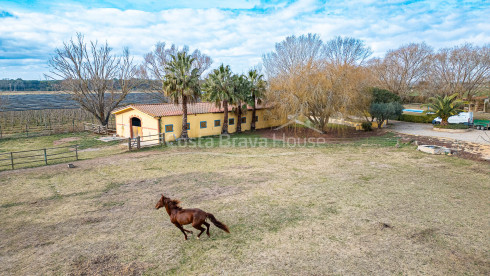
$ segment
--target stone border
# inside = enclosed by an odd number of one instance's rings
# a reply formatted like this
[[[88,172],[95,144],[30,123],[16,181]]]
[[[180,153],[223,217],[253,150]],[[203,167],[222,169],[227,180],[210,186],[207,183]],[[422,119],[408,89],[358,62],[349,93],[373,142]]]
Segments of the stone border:
[[[433,127],[433,130],[436,131],[440,132],[455,133],[461,133],[470,131],[473,130],[469,128],[467,129],[449,129],[439,128]]]

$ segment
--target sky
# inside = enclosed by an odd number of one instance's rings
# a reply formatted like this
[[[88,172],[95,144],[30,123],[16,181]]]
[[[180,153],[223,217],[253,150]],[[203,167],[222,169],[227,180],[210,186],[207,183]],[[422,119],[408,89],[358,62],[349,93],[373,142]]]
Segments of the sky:
[[[139,63],[144,54],[151,51],[159,41],[180,46],[188,45],[191,51],[197,49],[212,57],[214,68],[222,63],[229,64],[235,73],[241,73],[261,63],[262,55],[274,50],[274,45],[291,35],[318,33],[324,42],[337,36],[347,36],[362,39],[373,51],[373,57],[382,57],[387,51],[412,42],[425,42],[436,49],[455,46],[468,42],[480,46],[490,43],[490,1],[411,1],[389,0],[330,1],[312,0],[285,1],[277,0],[238,0],[234,1],[204,0],[144,0],[136,1],[114,0],[91,1],[55,0],[24,0],[10,1],[0,0],[0,78],[16,78],[42,80],[49,71],[48,61],[56,49],[80,31],[89,40],[107,41],[116,53],[121,53],[124,47],[128,47]]]

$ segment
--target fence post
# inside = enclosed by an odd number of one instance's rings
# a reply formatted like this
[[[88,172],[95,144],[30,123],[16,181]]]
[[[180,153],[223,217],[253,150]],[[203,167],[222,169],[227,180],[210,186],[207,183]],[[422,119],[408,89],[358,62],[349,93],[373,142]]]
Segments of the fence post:
[[[28,137],[28,125],[26,123],[26,137]]]
[[[43,149],[44,150],[44,154],[45,164],[48,165],[47,154],[47,150],[45,149],[47,148]]]
[[[77,159],[78,161],[78,145],[75,145],[76,161]]]
[[[76,132],[74,131],[75,127],[75,121],[73,118],[72,123],[72,132]]]
[[[128,148],[131,152],[131,145],[132,147],[131,143],[132,141],[131,140],[133,139],[129,138],[128,139]]]
[[[2,129],[0,124],[0,139],[2,139]]]
[[[13,152],[11,152],[10,156],[11,154],[11,165],[13,171],[14,169],[14,163]]]
[[[137,149],[140,149],[140,136],[139,136],[135,139],[137,139]]]

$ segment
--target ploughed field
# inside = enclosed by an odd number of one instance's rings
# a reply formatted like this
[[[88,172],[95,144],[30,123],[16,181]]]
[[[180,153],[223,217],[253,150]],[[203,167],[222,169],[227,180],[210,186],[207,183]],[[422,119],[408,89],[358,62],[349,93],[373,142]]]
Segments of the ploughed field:
[[[2,104],[0,107],[0,111],[14,111],[29,110],[52,109],[65,109],[80,108],[77,102],[70,99],[70,94],[51,93],[46,94],[36,93],[16,94],[0,95],[0,101]],[[133,103],[158,103],[158,100],[145,93],[130,93],[122,103],[121,105]]]
[[[0,274],[136,275],[251,274],[301,275],[358,274],[368,275],[419,274],[441,275],[454,274],[490,274],[490,225],[489,221],[490,165],[486,163],[443,156],[433,156],[418,152],[411,147],[380,147],[357,144],[328,147],[300,148],[279,147],[235,148],[172,148],[123,154],[77,162],[75,170],[58,165],[0,173]],[[161,193],[181,200],[184,208],[202,208],[230,227],[230,235],[212,225],[210,239],[203,235],[199,241],[193,236],[185,242],[182,233],[171,224],[165,211],[153,209]]]

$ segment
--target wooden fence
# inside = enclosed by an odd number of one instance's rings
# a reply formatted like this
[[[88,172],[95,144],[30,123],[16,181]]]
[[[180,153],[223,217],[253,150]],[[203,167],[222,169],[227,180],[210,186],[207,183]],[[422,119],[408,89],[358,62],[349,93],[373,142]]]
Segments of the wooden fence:
[[[29,167],[41,166],[50,164],[57,163],[62,159],[69,160],[78,160],[78,145],[73,145],[71,146],[66,146],[49,148],[12,152],[0,153],[0,171],[5,170]],[[57,160],[57,162],[53,162]]]
[[[159,145],[165,145],[165,133],[160,133],[158,134],[151,135],[145,136],[139,136],[135,138],[128,138],[128,149],[130,150],[134,150],[139,149],[145,147],[149,147]]]
[[[88,123],[84,123],[84,131],[88,131],[99,134],[103,134],[107,135],[112,133],[116,133],[116,130],[114,129],[108,128],[108,126],[105,126],[96,124]]]
[[[6,129],[0,125],[0,139],[4,138],[27,137],[42,136],[49,135],[57,133],[78,132],[83,130],[83,125],[81,122],[77,122],[73,121],[72,123],[56,125],[29,125],[27,124],[21,127],[12,128]]]

